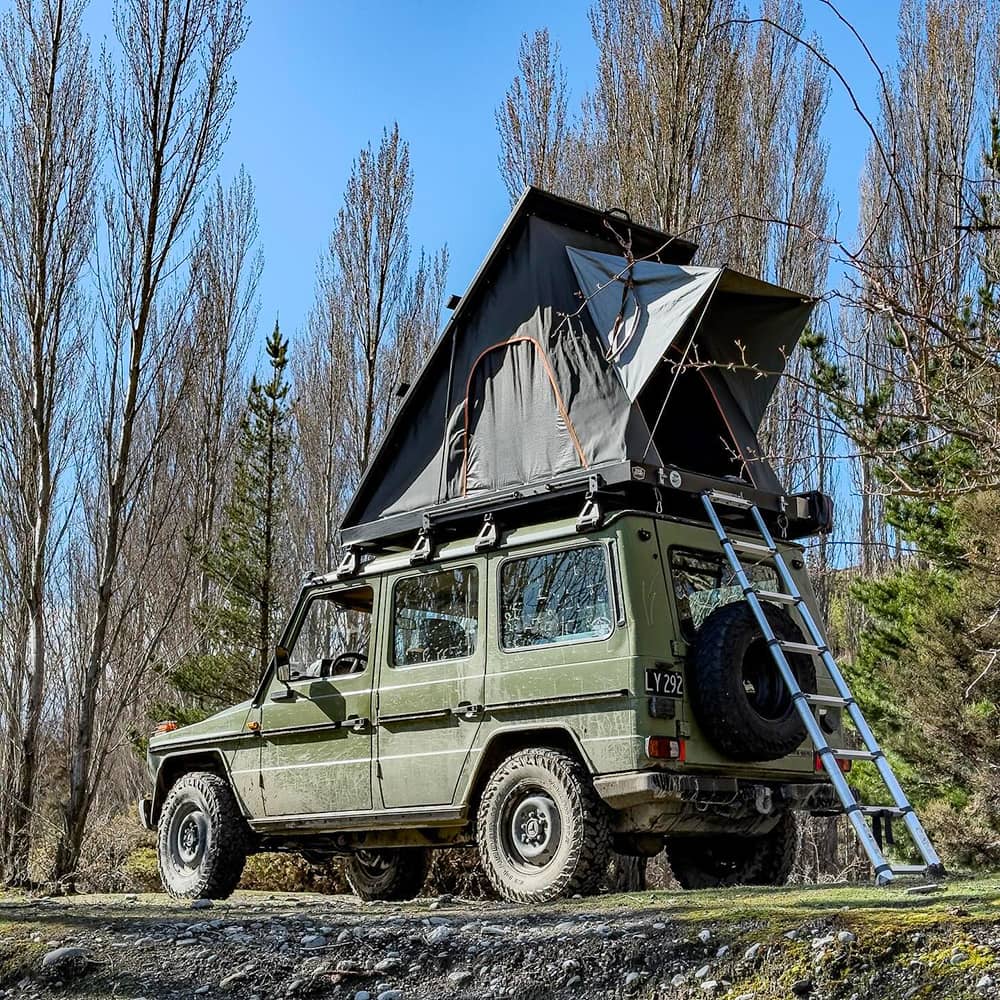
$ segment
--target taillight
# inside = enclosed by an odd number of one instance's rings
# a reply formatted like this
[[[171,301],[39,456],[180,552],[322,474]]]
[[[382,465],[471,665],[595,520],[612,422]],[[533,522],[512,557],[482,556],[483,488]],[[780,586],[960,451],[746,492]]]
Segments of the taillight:
[[[154,729],[153,735],[159,735],[171,732],[177,730],[179,727],[179,722],[172,720],[158,722]]]
[[[684,740],[673,738],[657,736],[651,736],[646,739],[646,757],[653,759],[661,759],[674,760],[682,762],[686,760],[686,745]]]
[[[850,759],[838,759],[837,762],[840,771],[845,774],[850,773],[852,769],[853,763]],[[814,769],[816,773],[824,772],[824,767],[821,753],[815,753],[814,758]]]

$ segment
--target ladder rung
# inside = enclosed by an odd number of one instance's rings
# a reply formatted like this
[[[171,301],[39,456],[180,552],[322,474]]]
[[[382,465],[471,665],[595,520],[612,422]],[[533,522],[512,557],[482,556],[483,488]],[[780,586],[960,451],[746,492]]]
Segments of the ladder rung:
[[[778,640],[778,645],[783,651],[791,653],[812,654],[814,655],[821,654],[827,651],[827,647],[808,643],[801,643],[792,641]]]
[[[894,875],[923,875],[927,873],[927,865],[891,865],[891,870]]]
[[[908,808],[906,809],[896,806],[874,805],[865,805],[860,807],[861,811],[867,815],[877,815],[888,814],[895,817],[901,817],[907,812],[912,810]]]
[[[806,692],[805,699],[810,705],[837,707],[844,708],[852,701],[839,696],[815,694]]]
[[[800,597],[795,597],[790,594],[758,590],[755,592],[758,599],[769,601],[781,604],[794,605],[798,603],[801,599]]]
[[[845,749],[833,749],[833,754],[836,758],[844,760],[850,760],[873,761],[880,755],[867,750]]]
[[[730,543],[736,551],[750,555],[757,555],[771,557],[776,554],[776,550],[764,544],[749,542],[737,539],[729,539]]]
[[[743,497],[718,491],[710,491],[709,496],[712,501],[723,505],[745,509],[749,509],[756,505],[754,502]]]

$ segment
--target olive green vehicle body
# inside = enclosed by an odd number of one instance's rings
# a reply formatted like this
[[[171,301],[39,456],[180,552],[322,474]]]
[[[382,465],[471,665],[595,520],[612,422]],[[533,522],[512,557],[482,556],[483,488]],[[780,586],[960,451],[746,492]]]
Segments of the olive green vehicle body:
[[[572,519],[506,531],[490,551],[477,551],[473,538],[443,543],[428,563],[412,566],[409,550],[376,556],[349,579],[314,577],[305,584],[279,644],[292,646],[308,602],[323,595],[372,588],[375,603],[365,671],[343,677],[279,681],[273,662],[255,697],[195,724],[152,738],[147,756],[155,791],[140,805],[146,825],[154,826],[169,786],[184,771],[210,769],[227,776],[260,846],[334,852],[363,846],[444,845],[469,841],[479,791],[494,766],[510,753],[525,746],[552,746],[572,752],[587,766],[599,794],[612,810],[619,842],[707,832],[764,833],[790,808],[827,815],[837,809],[827,777],[816,769],[810,743],[778,761],[738,763],[721,755],[703,735],[687,701],[691,678],[686,676],[684,696],[654,701],[646,688],[648,668],[689,671],[689,638],[681,624],[669,563],[673,548],[721,555],[719,540],[708,525],[628,510],[608,517],[599,529],[580,534]],[[500,627],[500,572],[508,559],[584,546],[597,547],[606,563],[610,591],[610,636],[505,650]],[[392,602],[398,581],[455,567],[476,567],[479,623],[474,653],[463,658],[401,666],[392,663]],[[799,589],[819,620],[800,545],[781,545]],[[684,760],[655,759],[646,754],[651,736],[683,740]],[[821,664],[817,664],[817,692],[836,694]]]

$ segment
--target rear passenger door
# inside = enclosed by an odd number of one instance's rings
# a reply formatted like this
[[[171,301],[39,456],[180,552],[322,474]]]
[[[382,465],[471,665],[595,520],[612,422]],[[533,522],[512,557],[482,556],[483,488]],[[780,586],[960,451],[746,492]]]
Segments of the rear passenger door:
[[[494,632],[497,652],[486,677],[487,718],[489,727],[541,727],[549,723],[573,730],[587,755],[602,770],[629,769],[635,760],[635,715],[631,696],[632,670],[629,640],[612,574],[612,553],[607,541],[590,541],[514,554],[490,556],[497,595],[498,615]]]
[[[482,716],[485,657],[484,627],[480,617],[485,606],[485,576],[474,561],[447,566],[430,566],[400,574],[389,582],[377,697],[378,713],[377,745],[379,778],[383,803],[386,809],[451,804],[458,778],[475,739]]]

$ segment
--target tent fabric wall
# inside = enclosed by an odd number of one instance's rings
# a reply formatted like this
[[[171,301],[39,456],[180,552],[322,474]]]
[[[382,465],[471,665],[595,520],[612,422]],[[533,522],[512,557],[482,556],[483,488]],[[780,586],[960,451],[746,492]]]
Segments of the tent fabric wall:
[[[525,337],[505,341],[486,350],[477,360],[470,375],[465,402],[465,458],[462,481],[464,495],[533,482],[545,477],[585,467],[586,463],[578,438],[566,411],[544,352],[536,340]]]

